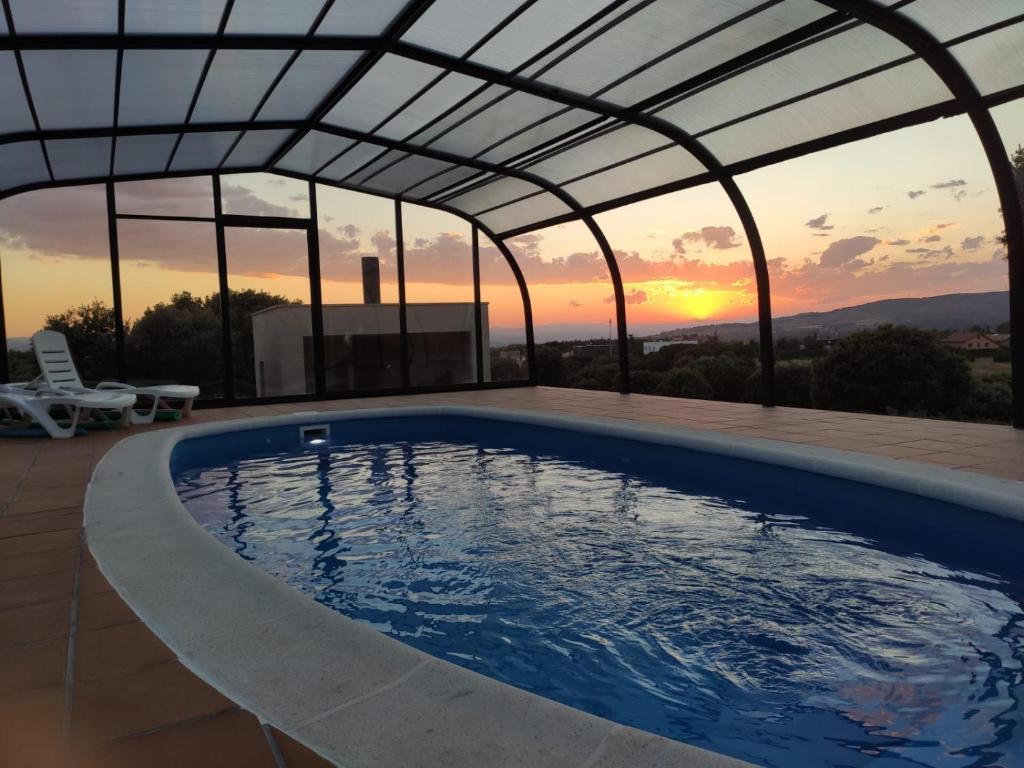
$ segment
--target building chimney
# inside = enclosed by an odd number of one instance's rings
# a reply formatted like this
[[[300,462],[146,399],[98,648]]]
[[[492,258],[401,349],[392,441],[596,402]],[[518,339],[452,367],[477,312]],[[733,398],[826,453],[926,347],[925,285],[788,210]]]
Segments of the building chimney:
[[[380,276],[380,269],[378,257],[370,256],[364,256],[362,259],[362,272],[364,304],[381,304]]]

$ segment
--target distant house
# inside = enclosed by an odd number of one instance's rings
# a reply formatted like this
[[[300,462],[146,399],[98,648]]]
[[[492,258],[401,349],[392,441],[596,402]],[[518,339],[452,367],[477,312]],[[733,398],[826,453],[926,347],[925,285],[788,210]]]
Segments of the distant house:
[[[676,345],[697,345],[700,341],[695,338],[689,338],[685,339],[666,340],[652,341],[643,341],[643,354],[648,355],[656,352],[666,347]]]
[[[944,344],[955,349],[970,350],[993,350],[997,349],[1001,346],[1001,342],[989,334],[972,331],[958,331],[951,334],[943,340]]]

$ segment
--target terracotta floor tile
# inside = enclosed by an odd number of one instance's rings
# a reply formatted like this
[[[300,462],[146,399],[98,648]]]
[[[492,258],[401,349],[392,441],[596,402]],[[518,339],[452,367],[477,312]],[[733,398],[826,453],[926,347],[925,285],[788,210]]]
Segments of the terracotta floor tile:
[[[75,680],[80,681],[127,672],[147,665],[174,659],[176,655],[142,623],[137,621],[92,631],[79,631],[76,636]]]
[[[0,540],[0,558],[23,554],[77,546],[81,540],[81,533],[80,529],[24,535]]]
[[[0,649],[0,696],[56,686],[64,682],[67,663],[67,639],[62,637]],[[6,730],[6,724],[1,724],[0,730]]]
[[[251,713],[238,710],[146,734],[117,740],[92,753],[81,753],[71,762],[72,768],[135,768],[140,765],[149,768],[223,768],[227,766],[244,766],[248,768],[276,768],[276,764],[258,721]]]
[[[84,487],[80,490],[73,493],[50,494],[43,496],[24,498],[20,492],[8,505],[8,509],[12,514],[31,512],[37,512],[70,508],[81,508],[84,501]]]
[[[120,597],[115,591],[110,591],[80,596],[78,615],[78,628],[82,631],[86,631],[138,621],[138,618],[131,609]]]
[[[82,514],[80,510],[55,515],[39,516],[31,514],[7,517],[0,517],[0,539],[39,533],[80,529],[82,525]]]
[[[50,550],[42,552],[4,557],[0,558],[0,581],[69,570],[73,570],[78,563],[79,547],[69,547],[61,549]]]
[[[197,678],[176,660],[163,663],[144,667],[126,674],[106,677],[76,684],[71,723],[71,742],[77,748],[93,746],[115,739],[234,709],[235,704]]]
[[[65,571],[56,573],[32,576],[4,581],[0,590],[0,610],[72,598],[75,578],[74,571]]]
[[[0,611],[0,648],[21,643],[26,643],[66,635],[69,628],[71,600],[62,600]]]
[[[79,594],[83,596],[113,591],[112,587],[96,565],[89,567],[83,567],[80,572],[80,577]]]
[[[317,754],[307,747],[291,737],[275,728],[270,728],[284,761],[286,768],[333,768],[334,764]]]
[[[60,686],[11,696],[0,697],[0,722],[2,726],[2,736],[0,740],[0,766],[9,766],[13,768],[57,768],[60,764],[61,729],[64,705],[64,687]]]

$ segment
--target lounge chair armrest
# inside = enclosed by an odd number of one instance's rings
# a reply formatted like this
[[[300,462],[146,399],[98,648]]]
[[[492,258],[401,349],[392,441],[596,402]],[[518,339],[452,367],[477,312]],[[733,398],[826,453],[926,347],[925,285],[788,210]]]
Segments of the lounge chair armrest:
[[[104,381],[97,384],[95,388],[97,390],[133,390],[136,388],[132,385],[120,382],[108,381]]]

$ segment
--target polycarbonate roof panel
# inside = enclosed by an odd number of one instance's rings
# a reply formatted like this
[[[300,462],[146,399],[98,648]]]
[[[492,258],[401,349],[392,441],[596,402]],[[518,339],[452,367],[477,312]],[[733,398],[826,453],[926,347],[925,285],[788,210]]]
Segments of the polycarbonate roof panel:
[[[407,0],[336,0],[317,29],[317,34],[334,35],[377,35],[383,32],[406,5]]]
[[[338,181],[347,177],[386,152],[385,148],[375,144],[361,143],[354,146],[339,157],[323,170],[321,175],[326,178]]]
[[[353,145],[354,141],[318,131],[312,131],[306,135],[277,163],[277,167],[298,173],[312,175],[342,152]]]
[[[347,73],[363,53],[356,51],[318,51],[311,50],[302,52],[282,78],[258,114],[258,120],[285,120],[304,119],[309,116],[335,86]]]
[[[407,106],[379,129],[378,134],[391,138],[403,139],[419,130],[428,123],[453,107],[472,93],[486,84],[482,81],[459,74],[452,73],[447,75],[441,80]]]
[[[481,174],[477,169],[461,166],[457,166],[435,178],[428,178],[407,190],[408,194],[419,199],[423,199],[472,177]]]
[[[218,131],[216,132],[200,132],[184,134],[172,161],[170,171],[180,171],[217,168],[234,142],[239,133],[232,131]]]
[[[76,0],[72,3],[67,0],[9,0],[15,29],[19,34],[112,34],[117,32],[118,24],[118,0]]]
[[[125,31],[129,34],[213,34],[217,32],[223,13],[226,0],[126,0]]]
[[[592,205],[605,202],[697,175],[704,170],[689,153],[672,145],[626,163],[620,164],[602,171],[591,172],[581,180],[564,184],[563,188],[583,205]]]
[[[122,136],[118,138],[115,149],[114,172],[121,175],[160,173],[164,171],[168,160],[178,138],[178,134],[158,134],[156,135]]]
[[[108,175],[110,168],[110,156],[112,140],[108,137],[46,141],[46,149],[55,179],[75,179],[103,177]]]
[[[293,131],[285,129],[275,129],[273,130],[251,130],[246,132],[224,162],[224,167],[236,168],[241,167],[255,167],[264,165],[283,143],[292,135]]]
[[[111,125],[113,118],[116,69],[116,52],[103,50],[32,50],[22,54],[30,91],[42,129],[87,128]]]
[[[22,186],[46,181],[50,179],[41,147],[38,141],[29,141],[5,144],[0,144],[0,190],[6,190]]]
[[[989,94],[1024,84],[1024,23],[1019,23],[952,47],[951,51],[975,82],[983,95]]]
[[[516,202],[512,204],[492,210],[480,216],[478,220],[495,232],[502,232],[527,226],[569,213],[571,209],[554,195],[550,193],[541,193]]]
[[[515,10],[518,4],[507,0],[474,0],[472,13],[466,13],[465,0],[435,0],[425,14],[421,16],[403,37],[403,41],[426,48],[443,52],[456,56],[462,56],[490,31],[496,27]]]
[[[170,50],[128,50],[124,52],[118,113],[118,125],[125,126],[162,125],[184,123],[208,55],[206,50]]]
[[[235,0],[225,31],[230,34],[307,34],[326,0]]]
[[[392,55],[386,55],[374,65],[325,117],[327,123],[356,130],[369,131],[385,120],[434,80],[444,74],[444,70]]]
[[[32,130],[34,125],[16,63],[15,56],[12,52],[5,51],[0,53],[0,132],[9,133]]]
[[[285,50],[220,50],[216,54],[203,85],[192,119],[192,123],[242,121],[250,119],[292,53]]]
[[[869,26],[857,26],[815,44],[803,46],[690,95],[659,112],[659,116],[678,124],[690,133],[699,133],[752,113],[845,81],[879,66],[892,63],[913,54],[910,50],[889,35]]]
[[[932,71],[920,59],[856,81],[838,89],[833,89],[708,134],[700,140],[723,162],[727,164],[799,144],[872,122],[943,102],[951,98],[951,94]]]
[[[544,190],[540,187],[522,179],[507,177],[500,177],[495,180],[449,199],[445,202],[451,205],[471,213],[475,213],[493,208],[527,196],[536,194]]]
[[[366,180],[365,185],[376,190],[398,193],[415,186],[431,177],[445,175],[458,167],[446,162],[420,156],[411,155],[397,163]],[[454,183],[454,178],[448,183]]]
[[[953,6],[949,0],[917,0],[899,10],[900,13],[916,21],[941,41],[946,42],[983,28],[1020,16],[1024,13],[1024,4],[1019,0],[957,0]]]

